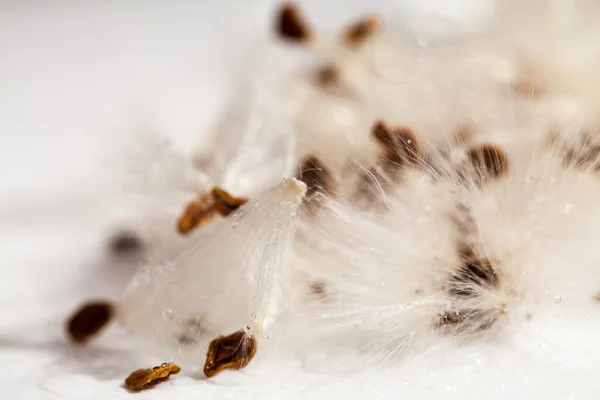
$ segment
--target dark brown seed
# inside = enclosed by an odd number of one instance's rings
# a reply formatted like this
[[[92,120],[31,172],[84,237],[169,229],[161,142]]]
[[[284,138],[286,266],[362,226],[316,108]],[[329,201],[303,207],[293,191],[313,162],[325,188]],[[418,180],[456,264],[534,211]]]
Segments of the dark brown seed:
[[[396,138],[396,142],[399,147],[403,150],[403,152],[407,157],[409,162],[416,166],[418,162],[420,150],[417,142],[416,137],[412,131],[408,128],[397,128],[394,132]],[[396,152],[399,154],[399,151]]]
[[[109,240],[108,247],[110,252],[114,254],[119,256],[124,255],[129,255],[139,253],[144,247],[143,241],[141,239],[136,233],[129,231],[121,231],[115,235]]]
[[[376,121],[372,128],[372,132],[373,136],[379,144],[385,147],[389,147],[392,140],[391,135],[391,129],[382,121]]]
[[[298,179],[305,183],[307,186],[307,191],[306,196],[309,197],[318,192],[328,194],[332,194],[334,186],[334,180],[332,175],[328,168],[315,156],[310,155],[305,157],[301,162],[296,175]]]
[[[275,30],[282,39],[295,43],[300,43],[307,42],[310,38],[310,31],[307,24],[297,8],[294,4],[288,2],[283,4],[278,11],[276,18]]]
[[[380,24],[378,19],[374,17],[366,17],[351,25],[345,30],[344,35],[344,39],[345,43],[349,46],[355,47],[363,44],[366,40],[372,36],[378,31]]]
[[[471,164],[476,169],[479,178],[483,179],[484,181],[490,178],[497,179],[506,174],[508,170],[508,158],[505,152],[498,145],[483,144],[482,145],[472,146],[468,152],[468,157]]]
[[[488,259],[484,258],[477,258],[469,257],[464,263],[457,273],[453,277],[449,292],[453,295],[462,297],[469,296],[476,296],[479,287],[493,287],[498,286],[499,278],[494,267]]]
[[[384,150],[383,155],[385,162],[400,167],[407,166],[409,163],[415,166],[419,164],[420,158],[420,149],[414,133],[409,128],[401,127],[392,129],[385,125],[382,121],[378,121],[374,125],[372,129],[373,136]]]
[[[245,332],[245,331],[241,330],[227,336],[219,336],[210,343],[203,371],[208,378],[216,375],[226,369],[234,369],[238,370],[246,367],[256,354],[257,346],[255,338]]]
[[[74,342],[84,342],[91,338],[95,335],[110,322],[114,313],[114,308],[113,304],[107,301],[96,301],[89,302],[80,307],[69,319],[67,325],[67,330],[70,337]]]

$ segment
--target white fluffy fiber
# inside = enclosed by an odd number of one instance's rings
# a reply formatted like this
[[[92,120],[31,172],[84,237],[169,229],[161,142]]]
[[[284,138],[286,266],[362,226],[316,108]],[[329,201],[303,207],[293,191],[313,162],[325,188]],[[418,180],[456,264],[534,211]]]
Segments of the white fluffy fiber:
[[[236,194],[260,200],[244,207],[240,217],[230,218],[188,239],[191,250],[170,261],[165,277],[163,263],[150,263],[120,306],[125,327],[161,337],[177,329],[178,318],[164,318],[165,310],[175,315],[199,313],[207,320],[200,348],[218,334],[230,333],[249,324],[253,299],[265,297],[278,317],[272,324],[275,333],[258,332],[260,351],[272,344],[300,351],[306,356],[332,352],[331,359],[352,353],[375,363],[402,363],[405,357],[419,355],[443,345],[452,353],[461,345],[497,346],[510,354],[535,351],[543,340],[546,351],[565,344],[552,327],[543,328],[545,321],[592,321],[600,317],[600,305],[594,296],[600,289],[596,243],[600,229],[599,188],[593,172],[564,167],[562,145],[575,141],[585,129],[594,141],[595,118],[600,111],[596,88],[600,32],[591,17],[600,10],[593,2],[556,1],[546,2],[498,2],[479,30],[454,36],[399,34],[384,27],[394,22],[384,19],[383,35],[356,52],[344,49],[337,39],[321,40],[314,57],[341,66],[341,83],[352,95],[329,94],[312,82],[307,71],[316,64],[299,65],[296,73],[256,85],[256,95],[246,106],[252,116],[236,114],[228,118],[246,118],[221,143],[217,140],[213,150],[230,158],[217,160],[224,173],[213,182]],[[431,182],[424,173],[411,172],[385,194],[386,211],[358,209],[353,199],[349,165],[370,166],[378,150],[369,135],[374,121],[382,119],[388,124],[411,127],[424,147],[456,149],[450,137],[463,123],[475,124],[477,142],[496,143],[507,152],[510,166],[506,176],[481,188],[463,188],[454,176],[443,182]],[[440,289],[458,267],[457,226],[450,217],[460,202],[467,205],[473,229],[475,252],[493,260],[499,271],[499,288],[477,288],[479,297],[463,301],[462,307],[488,311],[498,320],[491,328],[476,335],[457,331],[441,332],[433,327],[435,319],[456,300]],[[301,214],[281,238],[270,233],[281,231],[276,221],[241,226],[238,219],[253,216],[258,221],[271,212],[289,219],[293,210],[280,210],[263,190],[295,172],[296,165],[305,154],[316,154],[341,182],[336,199],[328,199],[316,215]],[[278,268],[268,269],[277,291],[257,282],[239,275],[238,268],[265,269],[274,253],[280,252]],[[314,282],[324,282],[325,299],[309,290]],[[531,94],[517,94],[512,88],[524,82]],[[293,244],[286,239],[296,228],[300,229]],[[453,162],[442,162],[442,168],[453,171]],[[526,338],[531,348],[517,344]],[[185,359],[186,347],[177,349]],[[298,47],[289,51],[315,51]]]

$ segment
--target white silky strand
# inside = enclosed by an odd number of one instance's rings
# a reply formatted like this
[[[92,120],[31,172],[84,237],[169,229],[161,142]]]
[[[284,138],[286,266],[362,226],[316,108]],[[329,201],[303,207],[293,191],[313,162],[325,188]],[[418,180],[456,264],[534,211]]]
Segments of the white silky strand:
[[[129,330],[140,333],[157,341],[177,348],[181,346],[190,353],[205,352],[207,343],[219,335],[227,335],[248,326],[250,333],[260,338],[269,323],[280,293],[278,278],[285,274],[286,251],[294,230],[294,218],[306,190],[305,184],[291,178],[269,189],[256,199],[248,203],[237,213],[198,232],[193,238],[195,244],[177,257],[166,262],[155,260],[147,265],[133,281],[117,305],[118,321]]]
[[[315,354],[339,349],[341,354],[365,353],[372,362],[385,362],[474,339],[503,344],[522,341],[519,331],[538,332],[534,340],[544,340],[536,321],[590,315],[600,319],[600,307],[593,301],[600,287],[596,243],[600,235],[599,141],[596,134],[600,102],[597,92],[600,30],[593,26],[579,29],[577,21],[586,22],[598,5],[557,0],[547,9],[508,2],[472,35],[448,41],[422,41],[422,37],[382,37],[357,50],[312,48],[321,63],[339,68],[339,92],[321,88],[304,69],[277,84],[258,88],[245,107],[234,103],[228,132],[217,151],[211,176],[236,196],[247,196],[252,200],[227,218],[201,228],[186,239],[184,251],[173,257],[165,252],[141,272],[118,305],[119,321],[127,328],[178,348],[183,356],[205,351],[208,340],[244,328],[256,338],[264,338],[271,327],[281,328],[283,348]],[[382,180],[374,169],[382,159],[382,144],[376,141],[370,127],[379,120],[392,127],[410,128],[419,146],[419,169],[412,164]],[[301,158],[311,154],[328,170],[336,186],[314,209],[305,208],[295,217],[308,187],[294,178]],[[479,172],[471,150],[485,144],[507,157],[500,175],[480,186],[466,174]],[[356,199],[357,185],[365,174],[371,178],[374,201]],[[486,283],[479,282],[487,262],[496,268]],[[472,136],[458,140],[458,130],[472,126]],[[569,157],[589,163],[575,168],[566,164]],[[562,40],[555,47],[545,44],[545,35]],[[281,176],[288,177],[282,184],[267,188]],[[564,9],[574,20],[558,18]]]

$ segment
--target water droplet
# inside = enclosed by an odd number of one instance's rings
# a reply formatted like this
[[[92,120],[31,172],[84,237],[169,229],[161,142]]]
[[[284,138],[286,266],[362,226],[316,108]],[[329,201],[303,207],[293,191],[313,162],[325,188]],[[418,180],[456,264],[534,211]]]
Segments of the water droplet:
[[[256,318],[257,314],[255,313],[251,313],[251,316],[253,319]]]
[[[561,302],[562,301],[562,297],[560,296],[555,296],[553,300],[555,304],[556,302],[557,304]]]
[[[168,320],[169,320],[173,319],[174,315],[173,311],[170,309],[166,309],[164,312],[164,318]]]
[[[248,326],[245,326],[244,330],[246,333],[250,333],[251,328],[249,327],[251,326],[246,325]]]

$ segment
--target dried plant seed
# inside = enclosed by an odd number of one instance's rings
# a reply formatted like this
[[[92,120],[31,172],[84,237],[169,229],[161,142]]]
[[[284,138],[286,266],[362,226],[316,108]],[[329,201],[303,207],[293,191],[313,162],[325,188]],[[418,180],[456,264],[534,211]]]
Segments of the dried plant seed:
[[[149,369],[139,369],[132,372],[124,382],[124,386],[128,389],[134,391],[141,391],[152,387],[166,380],[170,375],[179,373],[181,369],[179,366],[173,363],[163,363],[162,365]]]
[[[196,201],[189,204],[177,223],[178,231],[182,234],[187,234],[196,228],[200,227],[210,222],[219,215],[225,217],[231,214],[248,201],[246,198],[238,198],[233,196],[223,189],[217,187],[212,190],[210,194],[203,195]]]
[[[218,212],[215,208],[215,201],[213,195],[211,194],[202,196],[196,201],[189,204],[182,215],[179,219],[177,224],[179,233],[183,234],[187,234],[196,228],[204,225],[211,221],[216,217]]]
[[[478,287],[496,287],[499,282],[499,277],[492,263],[486,258],[468,258],[464,263],[457,273],[452,277],[452,284],[450,288],[450,293],[455,296],[465,297],[466,296],[476,296],[478,292]]]
[[[320,192],[331,195],[333,193],[334,181],[332,174],[322,161],[316,157],[311,155],[304,158],[301,163],[297,175],[298,179],[305,183],[307,186],[307,191],[306,196],[309,197],[315,193]]]
[[[129,231],[121,231],[113,236],[109,241],[108,246],[109,251],[114,254],[118,256],[125,256],[129,255],[136,254],[143,250],[144,246],[143,242],[139,236],[133,232]]]
[[[373,125],[372,132],[373,136],[383,149],[383,164],[390,166],[403,167],[409,164],[416,166],[419,164],[421,158],[420,154],[421,152],[415,135],[409,128],[401,127],[392,129],[386,125],[382,121],[378,121]]]
[[[340,75],[340,71],[335,65],[329,65],[318,69],[317,74],[317,83],[321,86],[326,87],[334,85],[339,82]]]
[[[218,187],[213,189],[212,194],[214,201],[214,206],[221,216],[225,217],[229,215],[235,211],[240,207],[246,203],[247,203],[248,199],[244,198],[238,198],[233,196],[224,190]]]
[[[375,34],[376,34],[379,29],[380,25],[379,19],[372,17],[366,17],[351,25],[345,30],[344,35],[344,42],[349,46],[354,47],[359,46],[362,44]]]
[[[67,331],[72,341],[77,342],[84,342],[91,338],[95,335],[110,322],[114,314],[114,307],[112,303],[105,301],[97,301],[93,302],[89,302],[80,307],[69,319],[67,323]]]
[[[276,18],[275,30],[282,39],[295,43],[300,43],[307,42],[310,38],[310,30],[307,23],[306,23],[299,10],[293,3],[284,3],[278,11]]]
[[[256,354],[257,346],[256,339],[243,330],[241,330],[227,336],[220,336],[210,342],[204,367],[204,372],[206,376],[210,378],[227,369],[234,369],[238,370],[247,366]]]
[[[325,299],[327,297],[327,293],[326,286],[325,282],[319,281],[315,282],[314,282],[310,285],[310,289],[312,293],[321,299]]]
[[[504,175],[508,172],[508,157],[502,148],[496,145],[486,144],[470,147],[467,155],[472,166],[475,168],[479,178],[486,182],[489,179],[497,179]]]

